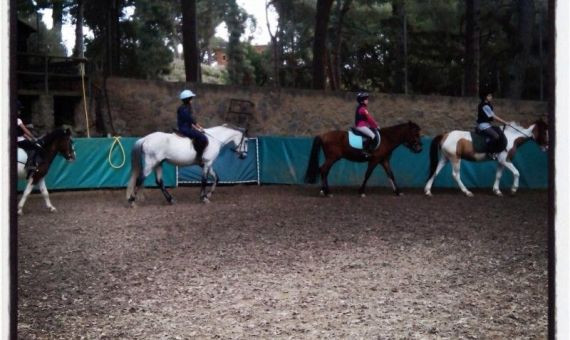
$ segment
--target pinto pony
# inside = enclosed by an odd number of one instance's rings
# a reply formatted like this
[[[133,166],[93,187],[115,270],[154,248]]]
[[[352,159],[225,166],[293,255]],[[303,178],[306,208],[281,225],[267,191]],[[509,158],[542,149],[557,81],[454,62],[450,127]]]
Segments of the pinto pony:
[[[375,149],[368,159],[365,157],[361,150],[353,148],[349,144],[347,131],[336,130],[327,132],[314,138],[308,166],[306,171],[305,178],[305,183],[316,183],[317,175],[320,174],[322,180],[321,195],[330,196],[329,188],[327,178],[330,170],[334,163],[343,158],[357,162],[368,162],[368,166],[365,174],[364,180],[359,190],[359,194],[365,198],[365,186],[370,176],[377,165],[381,163],[390,181],[395,194],[400,195],[401,192],[397,185],[392,171],[390,165],[390,158],[395,148],[402,144],[415,153],[421,152],[422,148],[420,133],[420,127],[411,121],[409,122],[393,126],[380,129],[381,141],[379,147]],[[325,157],[325,162],[319,168],[319,152],[322,147]]]
[[[53,213],[57,210],[51,203],[45,182],[45,178],[54,159],[59,152],[67,161],[71,161],[75,160],[75,152],[70,130],[59,128],[39,139],[38,143],[42,146],[44,151],[36,171],[28,173],[25,168],[25,164],[27,159],[27,155],[23,149],[18,149],[18,156],[17,173],[19,179],[27,179],[27,183],[22,196],[18,204],[17,211],[18,215],[22,215],[24,206],[29,195],[34,187],[38,186],[48,209]]]
[[[469,197],[473,197],[473,193],[467,189],[460,179],[460,167],[461,159],[473,161],[481,161],[487,159],[487,154],[484,152],[477,152],[474,148],[471,133],[467,131],[461,131],[455,130],[435,137],[431,142],[430,151],[430,169],[429,176],[423,192],[428,196],[432,196],[431,189],[434,179],[449,160],[452,166],[452,175],[462,192]],[[511,171],[514,178],[510,193],[515,194],[519,185],[519,172],[512,163],[511,161],[518,147],[523,143],[529,140],[534,140],[545,151],[548,146],[548,126],[541,118],[526,128],[512,122],[504,128],[504,132],[507,142],[506,149],[499,153],[497,157],[498,166],[496,172],[495,180],[493,186],[493,191],[495,195],[502,196],[499,186],[500,179],[505,167]],[[438,151],[441,150],[441,155],[438,162]]]

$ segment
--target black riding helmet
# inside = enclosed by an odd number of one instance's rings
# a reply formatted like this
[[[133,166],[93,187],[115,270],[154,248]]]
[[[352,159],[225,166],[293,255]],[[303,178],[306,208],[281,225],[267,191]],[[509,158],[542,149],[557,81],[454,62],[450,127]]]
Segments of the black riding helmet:
[[[359,92],[356,98],[358,103],[362,103],[364,100],[369,98],[369,94],[366,92]]]

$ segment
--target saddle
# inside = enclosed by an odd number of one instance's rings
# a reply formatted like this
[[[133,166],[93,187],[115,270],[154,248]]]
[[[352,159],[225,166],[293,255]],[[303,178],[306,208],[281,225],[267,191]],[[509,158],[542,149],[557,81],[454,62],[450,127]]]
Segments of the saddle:
[[[476,129],[470,133],[474,150],[475,152],[480,153],[499,153],[506,149],[507,144],[507,140],[501,128],[496,126],[490,127],[495,130],[500,137],[496,143],[487,142],[487,136],[483,134],[477,129]]]
[[[349,145],[354,148],[360,150],[364,149],[364,142],[370,139],[369,137],[363,134],[359,131],[354,128],[354,127],[349,130],[348,131],[348,135]],[[374,150],[378,148],[380,144],[381,140],[380,134],[378,129],[374,130],[376,137],[373,141],[375,140],[376,142],[373,148]]]

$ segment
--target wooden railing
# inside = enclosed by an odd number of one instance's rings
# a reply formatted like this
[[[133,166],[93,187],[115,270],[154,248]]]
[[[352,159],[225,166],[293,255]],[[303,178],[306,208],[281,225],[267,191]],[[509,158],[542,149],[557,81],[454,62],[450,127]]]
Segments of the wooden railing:
[[[85,58],[67,57],[41,54],[31,53],[17,53],[17,66],[18,86],[20,90],[33,90],[47,92],[61,90],[73,91],[81,88],[76,85],[80,85],[83,66],[85,78],[89,73],[88,60]]]

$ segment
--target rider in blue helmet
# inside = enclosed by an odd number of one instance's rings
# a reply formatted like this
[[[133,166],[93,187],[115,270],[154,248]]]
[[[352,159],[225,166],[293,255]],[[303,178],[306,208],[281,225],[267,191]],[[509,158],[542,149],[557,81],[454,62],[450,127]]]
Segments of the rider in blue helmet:
[[[197,153],[196,158],[197,163],[202,163],[202,156],[204,151],[208,144],[208,138],[203,134],[204,130],[202,126],[196,122],[195,118],[193,117],[192,100],[195,95],[191,90],[185,89],[180,93],[179,97],[183,104],[177,109],[177,120],[178,130],[183,134],[193,140],[194,147]]]

